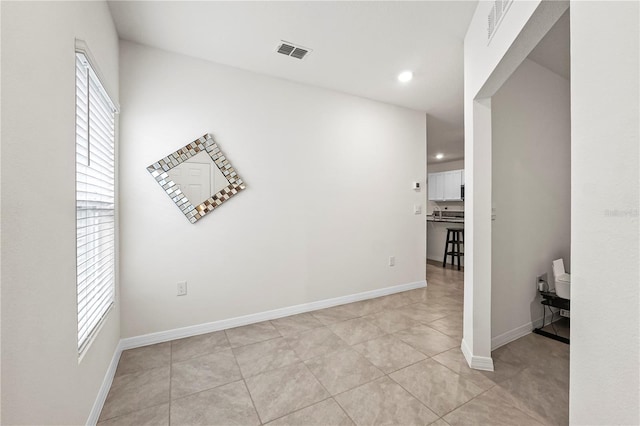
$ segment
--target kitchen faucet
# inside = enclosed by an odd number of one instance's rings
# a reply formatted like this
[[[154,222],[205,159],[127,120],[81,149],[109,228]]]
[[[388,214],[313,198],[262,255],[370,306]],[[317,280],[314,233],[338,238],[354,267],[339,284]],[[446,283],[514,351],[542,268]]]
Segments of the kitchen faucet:
[[[442,220],[442,211],[440,207],[436,205],[435,204],[434,209],[437,209],[438,213],[438,220]],[[436,219],[436,215],[433,215],[434,219],[435,221]]]

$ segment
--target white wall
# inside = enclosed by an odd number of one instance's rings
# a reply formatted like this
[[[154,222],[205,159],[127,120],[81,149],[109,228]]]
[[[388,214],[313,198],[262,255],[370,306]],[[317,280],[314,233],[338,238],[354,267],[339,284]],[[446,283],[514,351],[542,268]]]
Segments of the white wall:
[[[84,424],[87,419],[119,339],[120,331],[118,305],[110,314],[101,331],[81,362],[78,362],[75,254],[75,38],[85,39],[99,64],[108,90],[118,100],[118,39],[105,2],[52,3],[24,2],[2,2],[2,189],[1,228],[2,232],[2,424]]]
[[[551,2],[535,1],[514,1],[504,16],[490,42],[487,38],[487,17],[494,2],[480,1],[465,37],[464,51],[465,63],[464,81],[465,89],[465,280],[465,293],[462,349],[469,364],[475,368],[492,369],[491,348],[491,190],[492,185],[491,98],[539,42],[568,7],[568,3],[563,1]]]
[[[122,324],[123,338],[244,315],[425,279],[425,215],[413,215],[413,204],[425,205],[425,192],[411,190],[412,181],[426,182],[426,118],[424,113],[263,76],[122,41],[121,48],[121,182]],[[145,169],[148,165],[206,132],[211,132],[247,184],[247,189],[193,226],[188,222]],[[187,280],[189,295],[176,298],[176,281]],[[396,255],[396,267],[388,267],[388,256]]]
[[[434,173],[447,171],[454,170],[464,169],[464,160],[454,160],[456,161],[439,162],[429,163],[427,167],[429,173]]]
[[[518,336],[517,330],[531,331],[531,323],[542,319],[542,309],[536,289],[536,276],[547,273],[549,284],[553,285],[551,267],[552,259],[563,258],[568,271],[570,267],[570,167],[571,125],[570,108],[570,85],[568,80],[529,60],[525,60],[492,98],[492,203],[495,208],[496,219],[492,223],[492,267],[491,330],[493,343]]]
[[[571,2],[572,183],[572,322],[570,378],[570,419],[572,424],[640,424],[639,370],[640,366],[639,269],[639,165],[640,113],[639,102],[640,8],[638,2],[577,2]]]
[[[541,0],[528,0],[524,1],[514,1],[507,11],[489,43],[487,37],[487,17],[495,2],[490,1],[479,1],[465,38],[465,70],[470,71],[465,73],[465,97],[475,98],[500,65],[501,61],[505,58],[505,54],[511,47],[525,25],[540,5]],[[503,77],[506,81],[510,73]],[[523,58],[529,55],[525,54]]]
[[[2,329],[1,325],[2,313],[1,304],[2,296],[2,249],[1,251],[2,243],[2,229],[1,222],[2,210],[1,206],[2,202],[2,187],[1,183],[2,179],[2,160],[1,162],[2,154],[2,133],[0,130],[0,354],[2,354]],[[1,401],[2,389],[2,358],[0,355],[0,424],[2,420],[2,405]],[[0,4],[0,28],[1,30],[2,8]],[[2,102],[0,101],[0,119],[2,116]],[[2,99],[1,82],[1,77],[0,80],[0,99]],[[2,59],[0,54],[0,72],[1,68]],[[1,33],[0,35],[0,43],[1,41]]]
[[[571,188],[572,324],[570,399],[570,423],[575,424],[638,424],[639,378],[639,307],[638,178],[638,51],[638,4],[634,2],[575,2],[571,3],[571,150],[572,184]],[[491,44],[486,43],[486,13],[492,2],[480,2],[465,39],[465,95],[466,225],[465,312],[463,347],[468,346],[467,359],[472,361],[476,353],[482,354],[488,328],[485,318],[490,311],[486,304],[491,282],[490,261],[486,255],[486,231],[490,226],[489,210],[491,171],[486,153],[491,152],[490,105],[488,100],[530,52],[566,9],[566,2],[514,2],[505,18],[510,22],[508,31],[499,30]],[[514,13],[513,6],[530,9],[528,14]],[[504,43],[494,43],[496,37],[505,38]],[[491,53],[492,46],[496,46],[499,51]]]

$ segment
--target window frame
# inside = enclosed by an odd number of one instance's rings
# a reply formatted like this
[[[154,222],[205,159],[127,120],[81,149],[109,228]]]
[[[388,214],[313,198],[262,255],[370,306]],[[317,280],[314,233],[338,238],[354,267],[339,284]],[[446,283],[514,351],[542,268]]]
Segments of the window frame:
[[[112,312],[117,300],[118,278],[119,272],[118,251],[118,213],[119,209],[118,202],[118,116],[120,109],[104,83],[104,80],[96,62],[87,45],[83,40],[76,39],[74,55],[74,127],[75,133],[74,142],[76,158],[74,164],[75,174],[74,187],[75,185],[74,208],[76,228],[75,232],[76,242],[75,248],[76,258],[75,270],[76,296],[76,340],[78,355],[78,362],[80,363]],[[109,243],[108,248],[113,250],[113,261],[111,267],[111,297],[106,309],[100,309],[100,317],[91,327],[82,340],[80,338],[80,320],[90,318],[90,316],[81,317],[80,304],[79,285],[81,284],[78,265],[79,258],[78,237],[78,185],[79,181],[78,160],[78,120],[80,116],[78,108],[78,84],[77,57],[78,53],[82,55],[88,69],[87,84],[91,84],[98,90],[103,106],[108,107],[113,115],[113,171],[113,241]],[[91,127],[89,120],[90,116],[90,110],[86,110],[87,128]],[[89,102],[91,97],[88,92],[86,97]]]

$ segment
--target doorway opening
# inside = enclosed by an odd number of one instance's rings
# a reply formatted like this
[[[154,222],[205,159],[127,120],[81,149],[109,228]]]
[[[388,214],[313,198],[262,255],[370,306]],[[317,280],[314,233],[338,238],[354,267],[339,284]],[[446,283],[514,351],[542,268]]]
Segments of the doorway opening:
[[[564,289],[556,285],[552,264],[554,260],[562,259],[566,269],[570,272],[571,212],[571,142],[569,9],[567,10],[522,63],[491,98],[492,174],[491,281],[491,345],[493,350],[537,328],[543,328],[554,336],[569,339],[569,309],[561,310],[541,302],[568,308],[569,304],[552,298],[553,294]],[[562,299],[570,296],[561,293]]]

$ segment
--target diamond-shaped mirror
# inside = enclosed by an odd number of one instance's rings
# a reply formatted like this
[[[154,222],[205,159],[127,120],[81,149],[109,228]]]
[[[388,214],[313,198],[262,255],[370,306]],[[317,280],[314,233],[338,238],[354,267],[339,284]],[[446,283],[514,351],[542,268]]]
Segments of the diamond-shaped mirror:
[[[223,154],[210,134],[206,134],[200,138],[181,148],[146,168],[166,193],[179,208],[190,222],[194,223],[245,188],[245,184]]]

